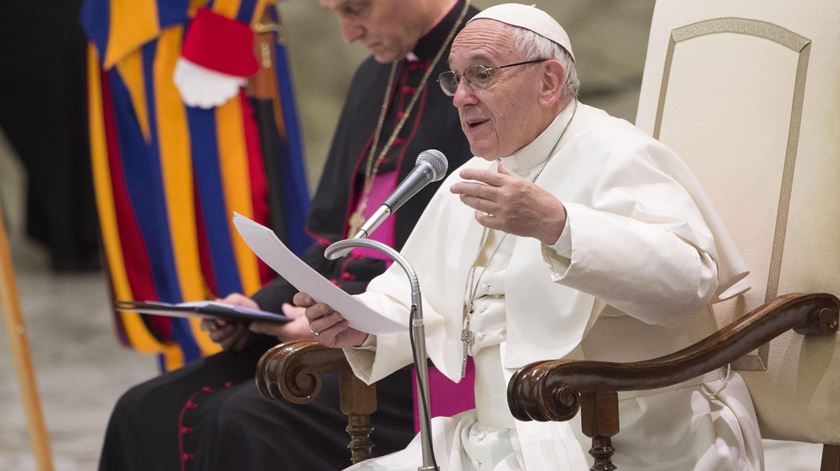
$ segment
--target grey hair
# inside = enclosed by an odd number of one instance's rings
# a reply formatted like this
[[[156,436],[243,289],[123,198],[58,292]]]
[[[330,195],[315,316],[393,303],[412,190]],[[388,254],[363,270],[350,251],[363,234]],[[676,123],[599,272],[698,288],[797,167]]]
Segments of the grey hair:
[[[558,60],[563,65],[566,75],[563,87],[563,95],[567,96],[571,94],[574,98],[578,97],[580,82],[578,78],[574,61],[566,50],[556,43],[530,30],[518,27],[513,27],[513,36],[514,46],[523,56],[525,60],[541,58]]]

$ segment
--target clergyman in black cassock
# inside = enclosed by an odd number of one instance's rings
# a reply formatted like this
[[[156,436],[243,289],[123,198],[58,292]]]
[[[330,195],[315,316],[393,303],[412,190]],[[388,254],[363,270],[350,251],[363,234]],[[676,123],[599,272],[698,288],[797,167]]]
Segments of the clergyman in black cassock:
[[[257,360],[278,339],[261,335],[243,351],[226,351],[201,360],[131,388],[118,401],[108,426],[99,468],[104,471],[199,469],[204,470],[336,470],[350,465],[345,417],[339,410],[337,378],[326,379],[319,398],[305,406],[270,401],[260,396],[253,380]],[[372,177],[394,172],[400,182],[414,166],[416,156],[425,149],[440,149],[448,158],[450,172],[471,157],[468,144],[462,133],[456,109],[434,80],[447,69],[448,39],[478,10],[458,0],[438,23],[418,40],[408,57],[399,61],[392,75],[391,64],[378,63],[372,56],[361,64],[354,77],[333,140],[326,165],[312,205],[307,229],[316,241],[301,258],[348,293],[362,293],[370,280],[386,269],[384,260],[353,255],[330,262],[322,254],[328,243],[347,237],[351,217],[364,190],[366,163],[390,78],[393,74],[389,104],[385,111],[379,146],[380,150],[405,114],[409,114]],[[374,454],[381,455],[403,448],[413,437],[412,390],[410,371],[404,370],[378,383],[378,410],[372,415]],[[393,247],[400,249],[437,186],[433,183],[407,202],[393,217]],[[296,290],[280,277],[252,296],[262,309],[278,311],[283,303],[289,303]],[[422,87],[422,78],[439,54],[444,58],[437,61]],[[418,98],[409,113],[405,113],[415,94]]]

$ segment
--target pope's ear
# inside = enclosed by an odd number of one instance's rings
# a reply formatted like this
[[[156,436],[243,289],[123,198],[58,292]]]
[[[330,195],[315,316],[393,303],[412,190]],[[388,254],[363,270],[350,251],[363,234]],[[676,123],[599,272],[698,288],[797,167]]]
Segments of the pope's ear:
[[[542,78],[541,97],[548,102],[552,102],[561,99],[566,76],[565,68],[560,61],[554,60],[549,60],[544,63],[544,71]]]

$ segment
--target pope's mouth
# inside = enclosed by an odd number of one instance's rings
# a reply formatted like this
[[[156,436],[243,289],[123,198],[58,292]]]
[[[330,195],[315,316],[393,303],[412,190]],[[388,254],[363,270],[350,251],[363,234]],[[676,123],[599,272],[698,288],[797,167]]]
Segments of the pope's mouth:
[[[490,120],[484,119],[475,119],[473,120],[468,120],[467,119],[466,124],[469,129],[475,129],[488,122]]]

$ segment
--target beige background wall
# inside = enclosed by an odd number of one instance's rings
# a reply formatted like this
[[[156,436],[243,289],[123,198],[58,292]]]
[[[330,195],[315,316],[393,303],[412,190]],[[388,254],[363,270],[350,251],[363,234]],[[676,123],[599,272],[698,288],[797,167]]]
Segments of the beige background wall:
[[[616,1],[612,0],[541,0],[536,4],[550,13],[567,29],[577,58],[582,100],[589,104],[603,108],[615,115],[632,121],[635,114],[653,5],[653,0]],[[354,69],[368,55],[361,45],[344,43],[334,14],[321,6],[317,0],[282,0],[280,7],[286,29],[286,37],[302,126],[310,187],[314,189],[320,174],[337,118]],[[474,0],[473,4],[482,8],[505,2],[486,0]]]

